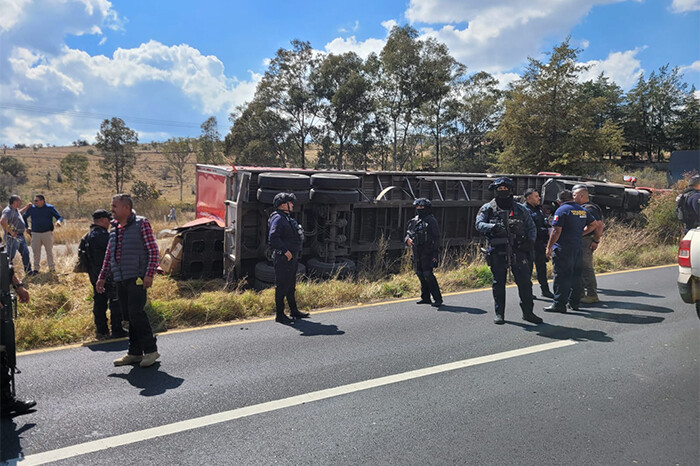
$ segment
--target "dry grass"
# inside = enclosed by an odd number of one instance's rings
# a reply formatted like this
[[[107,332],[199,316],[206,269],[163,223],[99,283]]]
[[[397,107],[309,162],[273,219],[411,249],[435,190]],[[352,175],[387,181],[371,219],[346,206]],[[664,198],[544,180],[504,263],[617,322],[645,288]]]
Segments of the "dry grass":
[[[91,287],[86,274],[71,274],[76,251],[70,249],[56,258],[58,275],[45,273],[25,279],[31,295],[31,303],[19,305],[19,316],[16,322],[18,347],[23,350],[90,341],[94,335]],[[227,292],[224,280],[201,280],[179,281],[169,277],[158,276],[150,292],[147,309],[155,330],[161,332],[170,329],[204,325],[274,314],[274,289],[258,292],[240,289]],[[300,308],[308,311],[332,307],[414,296],[419,295],[419,285],[404,255],[402,272],[392,275],[374,269],[371,275],[357,277],[353,280],[303,281],[298,284],[297,297]],[[652,234],[621,224],[610,222],[595,258],[597,272],[675,263],[677,248],[673,245],[660,245]],[[436,274],[444,292],[449,292],[490,286],[492,275],[475,247],[461,253],[443,257]],[[169,244],[169,240],[158,240],[162,250]],[[490,308],[490,301],[483,306]]]

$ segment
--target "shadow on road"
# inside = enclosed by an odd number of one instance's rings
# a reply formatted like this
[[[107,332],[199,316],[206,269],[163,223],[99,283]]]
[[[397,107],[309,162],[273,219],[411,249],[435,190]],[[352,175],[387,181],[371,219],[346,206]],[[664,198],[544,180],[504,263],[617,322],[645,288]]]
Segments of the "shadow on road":
[[[607,296],[626,297],[641,297],[660,298],[664,298],[664,296],[651,294],[642,291],[636,290],[626,290],[604,289],[598,288],[598,292],[603,295]]]
[[[0,424],[0,461],[4,462],[10,460],[17,459],[21,460],[24,456],[21,444],[22,434],[37,425],[33,423],[25,424],[20,428],[18,429],[17,423],[12,418],[3,418]],[[11,464],[15,463],[7,463]]]
[[[595,309],[586,309],[582,308],[577,312],[568,312],[572,315],[577,315],[597,320],[609,322],[613,322],[625,324],[652,324],[659,323],[665,320],[665,318],[658,316],[648,316],[625,313],[617,313],[607,312]],[[668,311],[656,311],[659,312],[673,312],[670,310]],[[635,309],[638,310],[646,310],[644,309]]]
[[[87,343],[83,345],[87,347],[94,352],[123,352],[128,349],[129,343],[127,338],[121,338],[123,339],[109,341],[105,342],[95,342]]]
[[[340,331],[336,325],[328,325],[302,319],[297,319],[292,326],[295,329],[300,331],[300,336],[336,335],[342,335],[346,333],[341,330]]]
[[[128,374],[118,373],[109,374],[108,377],[118,378],[126,380],[133,386],[142,389],[139,395],[146,396],[155,396],[163,394],[168,390],[176,389],[184,382],[184,378],[174,377],[160,370],[160,363],[158,362],[151,368],[141,368],[137,366],[133,367]]]
[[[436,309],[440,312],[463,313],[473,314],[477,315],[486,314],[487,311],[477,308],[462,307],[462,306],[447,305],[443,304],[443,305]]]
[[[592,312],[602,309],[611,310],[624,310],[659,313],[671,313],[675,311],[671,308],[653,305],[622,301],[612,301],[605,300],[594,304],[586,304],[582,311],[586,310]]]
[[[609,342],[615,341],[608,334],[602,331],[594,330],[585,330],[557,325],[552,325],[545,322],[538,325],[529,325],[518,322],[506,322],[510,324],[521,327],[527,331],[531,332],[535,332],[540,336],[553,339],[562,340],[586,341]]]

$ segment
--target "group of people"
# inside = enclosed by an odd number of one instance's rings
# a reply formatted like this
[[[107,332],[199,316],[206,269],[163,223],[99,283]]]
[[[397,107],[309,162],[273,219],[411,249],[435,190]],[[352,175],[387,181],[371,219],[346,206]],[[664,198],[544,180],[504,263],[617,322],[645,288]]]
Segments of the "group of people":
[[[476,230],[487,238],[488,246],[483,251],[493,276],[492,287],[495,311],[494,324],[505,324],[506,283],[509,270],[517,286],[523,319],[534,324],[542,323],[542,319],[534,313],[534,301],[531,276],[534,266],[542,297],[554,300],[551,305],[543,308],[544,311],[566,313],[567,309],[578,310],[581,303],[599,303],[593,263],[593,254],[599,244],[603,229],[601,209],[590,201],[587,185],[581,184],[575,185],[572,191],[564,190],[558,194],[559,208],[554,212],[552,223],[542,207],[539,192],[528,188],[523,194],[524,203],[515,202],[513,180],[503,176],[492,182],[488,189],[494,192],[494,198],[480,208],[475,221]],[[414,268],[421,285],[421,298],[417,304],[431,304],[439,308],[443,303],[440,288],[433,271],[438,264],[440,241],[438,223],[431,211],[431,201],[420,197],[414,201],[416,215],[408,224],[405,243],[412,248]],[[551,259],[553,263],[554,280],[553,291],[549,288],[546,263]]]

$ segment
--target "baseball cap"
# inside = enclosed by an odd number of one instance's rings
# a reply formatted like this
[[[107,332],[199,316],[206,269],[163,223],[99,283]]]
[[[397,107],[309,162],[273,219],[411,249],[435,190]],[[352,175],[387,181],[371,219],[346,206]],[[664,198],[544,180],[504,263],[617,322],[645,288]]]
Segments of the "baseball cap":
[[[94,221],[95,220],[102,218],[106,218],[110,219],[112,218],[110,213],[106,210],[102,209],[98,209],[92,213],[92,217]]]

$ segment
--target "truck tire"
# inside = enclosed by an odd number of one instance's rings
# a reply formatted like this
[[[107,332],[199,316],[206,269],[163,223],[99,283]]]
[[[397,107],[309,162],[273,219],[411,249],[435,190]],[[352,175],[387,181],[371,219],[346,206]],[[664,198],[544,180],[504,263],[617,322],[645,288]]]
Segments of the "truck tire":
[[[640,199],[641,197],[639,191],[633,189],[625,189],[625,193],[623,206],[626,211],[639,210],[640,206]]]
[[[351,260],[346,258],[336,258],[336,263],[330,263],[322,261],[320,258],[312,258],[307,261],[307,268],[310,275],[323,278],[331,278],[337,276],[340,278],[344,278],[355,273],[356,267],[355,263]]]
[[[356,189],[360,187],[360,178],[354,175],[335,173],[318,173],[311,176],[311,186],[315,188],[335,190],[340,189]]]
[[[350,190],[328,190],[312,188],[310,191],[310,198],[312,203],[329,204],[350,204],[359,201],[360,195],[358,191]]]
[[[278,192],[283,191],[306,190],[310,187],[310,179],[308,175],[289,173],[267,172],[258,175],[258,186],[261,188],[265,188],[274,189]]]
[[[277,189],[259,188],[257,192],[257,198],[259,202],[267,204],[272,204],[275,196],[281,191]],[[303,191],[292,191],[296,198],[295,204],[299,205],[308,203],[310,199],[310,192],[307,190]]]
[[[273,265],[266,261],[262,261],[255,264],[255,279],[260,281],[272,283],[274,287],[275,279],[275,271]],[[306,274],[306,267],[303,263],[298,263],[297,270],[297,276],[301,277]]]
[[[255,278],[253,284],[254,289],[257,291],[261,291],[265,289],[274,288],[276,283],[272,282],[266,282]]]

